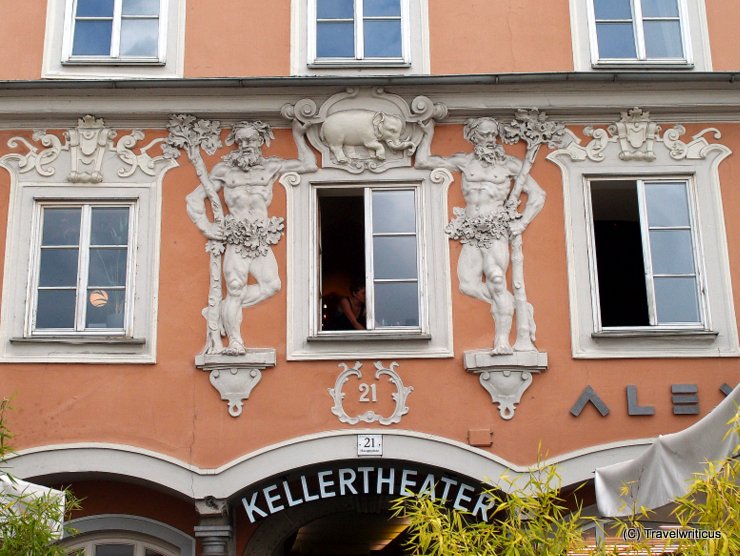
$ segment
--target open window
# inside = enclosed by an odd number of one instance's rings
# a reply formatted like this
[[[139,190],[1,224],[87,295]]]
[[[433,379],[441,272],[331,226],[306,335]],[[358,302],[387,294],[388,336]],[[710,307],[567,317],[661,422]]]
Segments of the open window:
[[[422,327],[421,292],[417,195],[415,188],[368,187],[336,188],[317,188],[319,218],[320,264],[320,329],[321,333],[335,333],[342,331],[364,332],[354,327],[342,308],[341,297],[351,296],[361,285],[365,291],[365,306],[357,314],[359,325],[364,325],[366,333],[401,332],[421,333]],[[362,301],[354,301],[356,306]]]
[[[695,233],[695,220],[689,179],[645,179],[595,179],[590,181],[591,210],[593,237],[592,265],[596,276],[597,332],[628,329],[637,330],[704,330],[706,321],[701,277],[698,239]]]

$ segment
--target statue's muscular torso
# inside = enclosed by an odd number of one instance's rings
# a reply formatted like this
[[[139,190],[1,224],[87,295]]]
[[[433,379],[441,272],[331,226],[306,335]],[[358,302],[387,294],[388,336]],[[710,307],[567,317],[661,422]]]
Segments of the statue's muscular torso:
[[[224,189],[224,198],[230,214],[239,220],[246,219],[252,220],[260,218],[266,219],[268,215],[268,208],[272,200],[273,194],[272,187],[281,167],[268,159],[263,159],[257,164],[246,170],[223,163],[216,165],[211,175],[212,179],[221,183]]]
[[[516,176],[517,166],[514,159],[507,156],[504,161],[490,164],[471,154],[465,164],[459,166],[462,176],[462,192],[466,202],[466,214],[471,217],[500,210],[503,206],[510,192],[511,180]]]

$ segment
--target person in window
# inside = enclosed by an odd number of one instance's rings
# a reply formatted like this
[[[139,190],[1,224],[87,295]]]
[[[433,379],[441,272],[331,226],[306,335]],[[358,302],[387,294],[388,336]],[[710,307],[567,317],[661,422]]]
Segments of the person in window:
[[[366,294],[364,281],[357,280],[352,282],[350,286],[350,295],[341,299],[339,303],[334,317],[330,325],[332,330],[366,330],[366,315],[365,296]]]

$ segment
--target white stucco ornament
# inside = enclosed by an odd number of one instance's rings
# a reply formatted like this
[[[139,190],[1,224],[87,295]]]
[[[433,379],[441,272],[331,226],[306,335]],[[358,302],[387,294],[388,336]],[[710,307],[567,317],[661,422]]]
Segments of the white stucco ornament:
[[[200,120],[190,115],[173,115],[168,126],[169,133],[164,149],[166,155],[176,159],[183,149],[194,166],[200,183],[187,197],[187,212],[193,222],[207,239],[206,250],[210,255],[209,270],[210,283],[208,305],[203,311],[207,324],[206,342],[203,353],[207,355],[242,356],[248,352],[241,334],[243,308],[254,306],[277,293],[281,288],[277,262],[271,248],[282,239],[284,224],[282,218],[269,215],[273,184],[284,174],[296,174],[316,170],[315,156],[304,140],[307,126],[293,119],[293,134],[299,154],[298,160],[286,160],[275,157],[263,157],[262,146],[268,146],[274,137],[270,126],[260,121],[240,122],[233,125],[224,143],[238,146],[226,155],[209,172],[202,158],[201,149],[212,156],[221,145],[219,121]],[[210,204],[213,220],[208,219],[205,203]],[[228,346],[223,346],[222,335],[228,336]],[[227,294],[222,295],[222,275]]]
[[[654,162],[657,157],[656,149],[665,149],[672,160],[700,160],[705,158],[707,154],[713,147],[703,136],[711,133],[716,140],[722,136],[716,128],[707,128],[692,137],[690,142],[681,141],[681,136],[687,132],[683,125],[676,125],[661,134],[662,128],[650,118],[650,113],[636,107],[621,113],[621,119],[605,128],[590,126],[584,127],[584,134],[593,139],[584,145],[572,132],[568,132],[571,141],[563,151],[574,161],[589,160],[595,162],[601,162],[616,154],[619,159],[625,161],[633,161]]]
[[[305,99],[283,108],[283,115],[312,125],[307,132],[308,140],[322,155],[322,168],[338,168],[357,174],[365,171],[382,172],[390,168],[410,167],[413,155],[422,135],[418,123],[433,116],[442,117],[446,114],[446,106],[432,103],[427,97],[417,97],[409,104],[400,96],[386,92],[381,88],[368,89],[348,88],[346,91],[333,95],[318,108],[313,100]]]
[[[431,155],[430,148],[434,127],[434,118],[422,123],[424,136],[417,151],[416,166],[433,170],[439,168],[460,172],[462,191],[467,207],[453,209],[454,217],[445,230],[448,235],[462,244],[457,270],[461,292],[490,304],[495,328],[492,355],[506,355],[515,352],[537,351],[534,343],[536,329],[532,305],[527,300],[524,282],[522,234],[544,205],[546,193],[529,174],[540,146],[545,143],[552,147],[559,145],[564,133],[564,126],[548,119],[545,112],[520,110],[514,119],[505,124],[489,117],[469,119],[465,124],[464,137],[474,145],[473,152],[441,157]],[[506,143],[527,142],[527,151],[524,161],[508,155],[498,139]],[[516,315],[516,341],[512,346],[509,335]],[[506,286],[510,260],[513,294]],[[523,193],[527,200],[522,212],[518,210]]]
[[[329,388],[328,392],[334,402],[331,412],[338,417],[341,422],[353,425],[361,422],[370,423],[377,422],[382,425],[390,425],[400,422],[402,417],[410,411],[406,403],[407,399],[413,390],[411,386],[404,386],[402,379],[396,370],[398,366],[398,362],[392,362],[386,369],[380,361],[375,362],[375,381],[385,377],[393,384],[397,391],[390,395],[396,404],[391,415],[385,417],[372,410],[368,410],[356,416],[349,416],[345,410],[343,402],[346,396],[344,389],[347,382],[353,377],[362,380],[361,364],[358,360],[352,368],[342,362],[338,365],[343,369],[337,378],[334,388]],[[377,397],[375,384],[369,384],[362,382],[358,386],[359,394],[359,402],[372,403],[377,402]]]
[[[103,119],[88,114],[78,119],[77,126],[66,130],[61,138],[44,130],[35,130],[32,139],[41,143],[43,150],[23,137],[16,136],[9,139],[7,145],[12,148],[26,146],[27,152],[11,153],[4,158],[13,163],[21,181],[38,181],[59,183],[62,179],[69,183],[82,184],[114,183],[123,181],[134,182],[150,182],[173,163],[162,156],[151,157],[147,151],[164,139],[158,138],[135,151],[138,142],[145,138],[143,132],[137,129],[114,142],[117,132],[106,125]]]

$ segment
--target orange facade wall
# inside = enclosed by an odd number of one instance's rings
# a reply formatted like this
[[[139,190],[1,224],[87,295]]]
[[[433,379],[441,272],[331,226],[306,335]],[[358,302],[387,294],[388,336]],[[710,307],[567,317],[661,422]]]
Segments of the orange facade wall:
[[[206,301],[208,285],[207,258],[202,237],[186,215],[184,199],[197,183],[193,168],[185,158],[164,178],[157,363],[152,365],[101,365],[13,364],[0,367],[2,394],[13,397],[14,409],[8,417],[17,448],[76,442],[107,442],[130,445],[156,451],[203,468],[213,468],[268,445],[308,434],[352,427],[341,424],[330,411],[332,401],[328,394],[340,370],[336,361],[287,362],[285,358],[287,271],[287,235],[275,249],[284,288],[276,296],[244,312],[244,337],[250,347],[276,347],[278,358],[277,367],[267,370],[238,419],[231,418],[205,373],[195,369],[193,359],[204,343],[205,322],[200,313]],[[549,193],[545,207],[524,234],[527,293],[536,310],[539,349],[549,353],[549,367],[526,392],[513,420],[503,421],[476,377],[465,372],[462,361],[463,351],[491,346],[493,327],[488,306],[457,292],[456,265],[460,247],[455,241],[450,244],[455,358],[399,361],[398,371],[406,384],[415,387],[407,402],[411,410],[394,429],[407,429],[467,442],[468,429],[493,430],[493,454],[520,465],[535,461],[539,442],[550,456],[613,441],[650,437],[687,428],[698,416],[672,416],[670,386],[679,383],[698,384],[701,416],[709,412],[723,397],[718,388],[725,382],[733,386],[740,380],[739,358],[696,359],[576,360],[571,358],[563,210],[562,179],[558,170],[541,152],[531,174]],[[720,166],[736,306],[740,305],[740,194],[734,185],[740,176],[740,161],[735,154]],[[469,150],[459,125],[438,126],[432,151],[443,155]],[[568,412],[587,384],[593,387],[612,411],[604,418],[589,406],[578,419]],[[655,406],[655,417],[628,417],[624,387],[637,385],[640,404]],[[708,126],[720,128],[723,143],[740,153],[740,124],[690,125],[688,135]],[[274,144],[266,153],[290,159],[297,154],[288,130],[277,130]],[[277,183],[270,214],[285,216],[286,194]],[[457,175],[449,195],[449,207],[464,206]],[[7,195],[8,176],[3,172],[0,183]],[[228,149],[207,160],[209,167]],[[348,395],[349,408],[361,407]],[[383,401],[374,409],[387,411]]]
[[[740,7],[736,2],[725,0],[706,0],[708,27],[710,40],[713,71],[736,71],[740,69],[740,44],[737,39],[737,31],[740,24]]]
[[[2,46],[0,50],[0,80],[32,80],[40,78],[43,58],[45,26],[47,0],[33,0],[21,2],[13,0],[0,0],[0,36],[2,40]]]
[[[472,0],[465,2],[429,0],[430,61],[432,74],[448,74],[573,71],[573,59],[570,32],[569,0],[552,0],[534,3],[530,0]]]
[[[267,3],[261,0],[220,0],[216,2],[188,1],[187,6],[185,47],[185,77],[241,77],[290,75],[290,2],[286,0]]]

